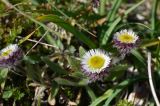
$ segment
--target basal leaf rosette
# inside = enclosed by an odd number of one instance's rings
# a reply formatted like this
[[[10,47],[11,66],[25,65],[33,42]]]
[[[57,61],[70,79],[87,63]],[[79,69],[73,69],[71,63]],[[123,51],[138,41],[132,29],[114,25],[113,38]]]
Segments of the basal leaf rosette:
[[[123,30],[119,31],[121,32],[116,32],[114,35],[113,39],[114,47],[116,47],[122,55],[125,54],[123,55],[130,53],[132,49],[134,49],[137,45],[139,41],[139,37],[131,30],[127,30],[125,29]]]
[[[19,48],[17,44],[10,44],[10,45],[0,51],[0,67],[11,67],[17,64],[20,59],[22,58],[23,54],[22,50]]]
[[[103,80],[103,79],[108,73],[108,67],[110,66],[111,60],[111,59],[107,53],[103,50],[97,49],[93,49],[85,53],[81,60],[81,62],[82,72],[88,77],[91,82],[93,82],[99,80]]]

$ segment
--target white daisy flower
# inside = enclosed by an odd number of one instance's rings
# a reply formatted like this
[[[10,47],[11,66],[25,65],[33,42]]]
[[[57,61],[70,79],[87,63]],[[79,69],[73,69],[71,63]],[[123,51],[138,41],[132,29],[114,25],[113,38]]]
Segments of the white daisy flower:
[[[121,32],[117,32],[114,34],[114,38],[113,39],[114,45],[120,52],[121,53],[125,54],[129,53],[132,49],[136,47],[138,42],[139,38],[132,30],[128,30],[124,29],[124,30],[119,31]]]
[[[107,70],[105,69],[108,67],[109,67],[111,60],[111,59],[105,51],[98,49],[93,49],[91,50],[86,53],[85,54],[82,58],[81,62],[82,68],[82,70],[92,81],[104,79],[102,78],[107,74],[105,74]]]
[[[0,51],[0,66],[3,67],[8,67],[16,64],[19,59],[21,59],[22,55],[23,55],[22,51],[18,46],[17,44],[10,44],[10,45]]]

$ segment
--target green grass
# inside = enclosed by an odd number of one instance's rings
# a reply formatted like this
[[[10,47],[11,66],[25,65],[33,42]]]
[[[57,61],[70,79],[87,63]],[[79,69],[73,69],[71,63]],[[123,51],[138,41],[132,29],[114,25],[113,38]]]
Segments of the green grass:
[[[1,0],[0,3],[0,50],[6,47],[10,44],[18,44],[23,51],[24,55],[18,65],[7,67],[2,67],[2,62],[1,61],[3,57],[0,54],[0,102],[4,105],[23,105],[27,106],[34,105],[58,105],[68,105],[75,104],[79,106],[109,106],[113,105],[117,106],[126,105],[135,105],[136,100],[144,100],[143,105],[156,105],[150,89],[148,74],[148,67],[152,67],[152,80],[156,86],[155,89],[157,96],[160,96],[158,92],[160,89],[159,83],[160,77],[160,38],[158,38],[160,34],[159,7],[159,1],[155,0],[151,3],[145,0],[137,0],[133,1],[123,0],[99,0],[99,7],[93,7],[93,0],[14,0]],[[111,64],[107,69],[108,74],[103,80],[90,83],[88,82],[88,78],[82,71],[81,61],[84,54],[88,51],[96,48],[105,50],[111,58]],[[123,30],[124,29],[132,29],[140,39],[136,48],[132,50],[130,54],[123,55],[113,46],[113,37],[116,32]],[[148,51],[151,52],[152,59],[151,66],[148,66],[147,61]],[[129,98],[134,92],[137,96],[133,98]],[[146,8],[145,6],[147,2],[151,8]]]

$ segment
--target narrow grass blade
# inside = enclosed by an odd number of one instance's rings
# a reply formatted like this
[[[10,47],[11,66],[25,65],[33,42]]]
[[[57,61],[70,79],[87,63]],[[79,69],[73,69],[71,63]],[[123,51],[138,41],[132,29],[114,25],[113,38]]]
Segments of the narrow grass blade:
[[[107,16],[107,21],[110,22],[114,20],[116,12],[118,9],[122,1],[123,0],[114,0],[113,4],[111,5],[113,5],[111,11],[110,10]]]
[[[99,11],[100,16],[101,15],[105,15],[105,8],[106,0],[102,0],[98,1],[100,2]]]
[[[139,77],[132,79],[127,79],[124,81],[123,81],[116,86],[112,88],[107,90],[104,94],[93,101],[90,105],[91,106],[95,106],[99,105],[102,101],[106,100],[105,106],[106,106],[114,99],[117,94],[118,94],[126,87],[130,84],[134,83],[134,82],[139,80],[146,79],[146,78],[139,76]]]
[[[52,84],[51,93],[51,98],[54,98],[57,94],[59,90],[59,85],[55,82],[53,80]]]
[[[56,24],[61,27],[70,32],[77,38],[87,45],[91,48],[95,48],[96,46],[94,42],[87,37],[87,36],[80,32],[75,28],[68,23],[58,17],[59,16],[53,15],[45,15],[43,16],[37,17],[38,20],[42,22],[49,21],[50,21]]]
[[[158,5],[158,0],[153,0],[152,10],[151,17],[151,27],[153,32],[151,34],[152,39],[153,37],[156,26],[156,14],[157,10],[156,12]]]
[[[111,34],[117,25],[121,20],[123,18],[119,17],[111,24],[111,25],[107,31],[106,31],[101,40],[103,41],[99,42],[102,44],[100,45],[105,45],[107,42]]]
[[[87,92],[90,97],[92,102],[96,99],[96,96],[93,91],[89,86],[87,86],[85,87]]]
[[[113,89],[108,89],[110,90],[107,90],[104,94],[93,101],[90,105],[91,106],[96,106],[100,104],[100,103],[108,98],[109,98],[110,94],[111,96],[113,92]]]
[[[100,40],[101,42],[100,41],[101,45],[102,46],[107,44],[105,43],[107,43],[109,38],[111,35],[111,34],[117,25],[122,19],[122,17],[118,17],[110,26],[108,30],[106,31],[104,35],[103,34]],[[135,9],[145,1],[146,0],[142,0],[142,1],[138,3],[132,7],[127,10],[124,14],[124,16],[126,16],[132,11]]]
[[[124,81],[117,86],[116,89],[115,88],[113,94],[108,97],[110,98],[108,98],[103,106],[109,106],[110,103],[116,96],[118,94],[128,85],[134,81],[136,79],[128,79]]]
[[[143,66],[146,66],[145,60],[141,54],[137,51],[136,50],[132,50],[131,54],[132,52],[132,56],[133,55],[141,62]]]

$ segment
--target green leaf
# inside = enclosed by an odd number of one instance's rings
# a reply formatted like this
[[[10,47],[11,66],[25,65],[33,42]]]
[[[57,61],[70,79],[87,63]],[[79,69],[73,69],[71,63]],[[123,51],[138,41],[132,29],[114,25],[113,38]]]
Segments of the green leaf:
[[[27,56],[24,56],[23,60],[28,62],[29,63],[34,64],[39,63],[40,59],[39,56],[41,55],[31,55]]]
[[[123,65],[119,64],[121,65],[115,65],[114,67],[110,68],[110,75],[105,79],[110,80],[114,80],[118,78],[119,76],[123,75],[123,74],[127,69],[129,66],[127,65]]]
[[[96,106],[106,99],[111,95],[112,95],[113,91],[113,89],[108,89],[104,94],[93,101],[90,105],[91,106]]]
[[[76,52],[76,48],[75,47],[71,45],[68,49],[70,53],[74,54]]]
[[[80,69],[80,61],[74,57],[68,56],[67,59],[70,66],[71,66],[72,70],[77,71],[81,70]]]
[[[65,75],[69,73],[66,71],[57,64],[51,61],[50,61],[48,57],[43,57],[41,58],[43,62],[44,61],[49,67],[49,68],[57,74],[60,75]]]
[[[108,106],[109,104],[112,100],[113,98],[114,100],[114,97],[122,91],[122,87],[121,89],[118,89],[114,91],[114,94],[113,92],[111,96],[110,94],[110,96],[105,103],[104,106]]]
[[[108,16],[107,14],[107,18],[108,22],[110,22],[114,20],[115,18],[116,11],[117,11],[122,1],[123,0],[114,0],[114,3],[112,5],[112,9],[111,10],[113,11],[109,11]]]
[[[82,57],[86,52],[86,51],[81,45],[79,48],[79,55],[82,59]]]
[[[141,54],[136,50],[132,50],[131,52],[133,56],[134,55],[135,56],[138,61],[139,59],[140,64],[141,62],[143,66],[146,66],[145,60]]]
[[[76,71],[70,74],[70,76],[77,78],[81,78],[79,79],[83,78],[87,78],[86,77],[82,72],[83,71]]]
[[[13,95],[13,96],[15,100],[19,100],[24,97],[25,94],[24,93],[19,91],[19,89],[15,89]]]
[[[122,99],[123,100],[119,100],[116,106],[134,106],[133,102],[129,102],[128,100]],[[150,106],[150,105],[149,104],[149,106]]]
[[[68,23],[63,20],[57,16],[55,15],[43,15],[45,16],[41,16],[37,18],[38,20],[43,22],[50,21],[56,24],[61,27],[70,32],[77,38],[87,45],[91,48],[95,48],[96,46],[94,42],[91,41],[93,40],[90,40],[87,36],[80,32],[74,27],[72,26]]]
[[[92,102],[96,99],[96,96],[93,91],[89,86],[87,86],[85,87],[87,92],[90,97]]]
[[[113,94],[112,92],[112,96],[111,94],[108,99],[106,101],[104,105],[105,106],[109,106],[110,102],[115,98],[117,94],[119,94],[124,88],[125,87],[134,81],[136,79],[128,79],[122,82],[115,88]]]
[[[52,86],[50,96],[49,95],[50,99],[56,98],[55,97],[57,94],[59,90],[59,86],[56,82],[52,82]]]
[[[143,41],[140,47],[143,48],[154,46],[160,44],[160,40],[158,39],[153,39],[151,40],[143,40]]]
[[[101,15],[105,15],[105,8],[106,0],[102,0],[98,1],[100,2],[99,11],[100,16]]]
[[[4,89],[5,83],[8,73],[8,68],[4,68],[0,70],[0,81],[1,89]]]
[[[57,95],[59,88],[58,84],[54,81],[52,83],[52,87],[51,91],[52,97],[55,97]]]
[[[13,95],[13,91],[11,90],[7,91],[4,91],[2,97],[2,98],[7,100],[8,99]]]
[[[27,78],[28,78],[35,81],[43,83],[44,80],[42,79],[41,75],[42,71],[39,67],[35,67],[34,65],[27,62],[26,61],[27,65],[26,63],[27,69],[26,73],[27,71],[26,75],[27,73]]]
[[[102,40],[101,43],[101,45],[105,45],[107,42],[111,34],[117,25],[121,20],[123,18],[119,17],[110,25],[110,26],[108,30],[106,31],[101,40]]]
[[[57,83],[61,85],[74,86],[84,86],[88,84],[88,79],[84,79],[78,82],[74,82],[66,79],[57,77],[57,78],[54,79]]]

